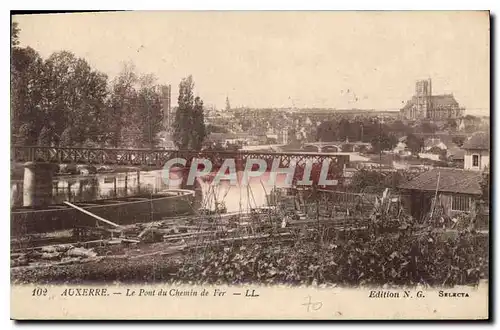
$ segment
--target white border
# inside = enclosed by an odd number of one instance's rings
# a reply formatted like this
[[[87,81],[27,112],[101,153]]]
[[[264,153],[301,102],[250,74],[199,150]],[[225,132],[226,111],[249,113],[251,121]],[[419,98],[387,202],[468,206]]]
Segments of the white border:
[[[165,3],[165,1],[138,1],[124,0],[114,3],[105,3],[101,0],[88,0],[83,2],[53,1],[32,1],[2,2],[2,24],[2,64],[1,84],[3,109],[0,113],[2,117],[0,121],[4,128],[0,130],[0,140],[5,154],[10,154],[9,139],[10,120],[8,111],[10,74],[9,61],[10,28],[6,29],[10,20],[8,11],[13,9],[24,10],[32,9],[53,10],[60,8],[67,10],[95,10],[101,8],[108,8],[130,10],[273,10],[487,10],[491,10],[493,15],[499,13],[500,1],[490,0],[459,0],[449,1],[425,0],[413,1],[381,0],[377,1],[361,0],[354,0],[339,2],[312,0],[305,1],[291,0],[281,2],[268,0],[220,1],[187,0]],[[9,305],[10,278],[7,266],[2,273],[2,282],[3,286],[2,295],[2,329],[16,326],[10,319]],[[5,202],[3,206],[2,232],[4,236],[2,242],[4,252],[2,264],[6,265],[9,261],[9,232],[8,228],[9,210],[9,205]],[[9,170],[7,158],[1,164],[5,174],[1,180],[2,196],[5,201],[10,193],[7,189]],[[104,328],[105,324],[83,324],[79,328],[97,329]],[[494,254],[494,264],[498,266],[500,254],[496,243]],[[443,325],[421,324],[418,326],[426,329]],[[495,193],[493,205],[500,205],[500,196]],[[494,134],[495,149],[499,148],[498,134]],[[344,327],[346,324],[323,324],[328,327]],[[25,330],[40,326],[39,324],[24,325]],[[494,126],[500,127],[499,116],[495,116]],[[498,301],[492,314],[498,318]],[[157,324],[159,326],[178,327],[174,324]],[[492,94],[500,95],[498,84]],[[254,324],[260,328],[266,328],[270,325]],[[495,160],[495,174],[500,165]],[[138,328],[142,325],[133,323],[131,327]],[[62,328],[69,328],[72,324],[63,324]],[[52,327],[54,324],[40,324],[45,327]],[[498,237],[498,222],[494,238]],[[124,324],[114,324],[111,326],[122,327]],[[498,65],[494,75],[498,77]],[[302,322],[300,326],[308,326]],[[499,37],[495,35],[495,42]],[[466,326],[475,326],[473,323]],[[498,16],[496,22],[498,28]]]

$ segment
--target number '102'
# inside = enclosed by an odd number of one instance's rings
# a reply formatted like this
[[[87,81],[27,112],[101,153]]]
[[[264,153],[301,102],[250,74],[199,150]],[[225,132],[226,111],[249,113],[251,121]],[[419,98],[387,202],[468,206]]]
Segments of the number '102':
[[[46,296],[48,291],[47,288],[34,288],[32,292],[32,296]]]

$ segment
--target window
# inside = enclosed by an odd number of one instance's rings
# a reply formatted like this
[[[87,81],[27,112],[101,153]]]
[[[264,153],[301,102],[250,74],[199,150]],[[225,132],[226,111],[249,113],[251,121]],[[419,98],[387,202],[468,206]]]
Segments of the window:
[[[472,158],[472,166],[475,167],[479,167],[479,155],[473,155]]]
[[[452,210],[455,211],[469,212],[471,199],[469,196],[461,195],[454,195],[452,198]]]

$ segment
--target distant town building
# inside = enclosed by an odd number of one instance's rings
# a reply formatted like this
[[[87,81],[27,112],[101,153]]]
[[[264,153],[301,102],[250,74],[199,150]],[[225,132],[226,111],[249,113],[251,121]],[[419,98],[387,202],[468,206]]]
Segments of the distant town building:
[[[432,95],[432,83],[431,78],[427,80],[420,80],[416,82],[415,89],[415,94],[412,99],[408,100],[404,107],[400,110],[400,114],[403,119],[412,120],[424,119],[435,120],[457,119],[463,117],[465,109],[460,107],[452,94]]]
[[[162,86],[161,87],[161,97],[163,116],[163,125],[167,132],[171,131],[172,124],[174,120],[175,113],[172,111],[171,104],[171,85],[164,85]]]
[[[439,135],[439,137],[435,137],[435,136],[427,138],[424,141],[424,146],[423,148],[426,152],[437,148],[441,150],[447,150],[453,147],[456,147],[456,144],[451,140],[453,139],[449,136],[451,135],[446,135],[442,134],[444,135]]]
[[[462,148],[465,150],[464,161],[464,169],[468,170],[481,171],[488,167],[490,162],[490,135],[485,132],[477,132],[472,135],[464,144]]]
[[[283,144],[288,144],[289,141],[288,136],[288,128],[286,127],[284,128],[282,128],[278,133],[278,143]]]
[[[411,155],[411,151],[409,149],[407,145],[407,136],[405,136],[398,139],[398,142],[392,151],[395,155],[396,154],[403,156],[407,156]]]

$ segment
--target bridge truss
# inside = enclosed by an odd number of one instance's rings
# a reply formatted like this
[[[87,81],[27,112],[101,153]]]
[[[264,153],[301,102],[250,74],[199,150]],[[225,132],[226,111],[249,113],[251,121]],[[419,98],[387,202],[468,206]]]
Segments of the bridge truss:
[[[61,147],[33,146],[11,146],[11,162],[38,162],[59,163],[105,165],[156,166],[162,166],[168,161],[175,158],[181,158],[186,159],[188,164],[195,158],[209,159],[214,166],[220,165],[228,158],[235,159],[238,165],[245,164],[248,159],[264,159],[270,165],[275,159],[280,158],[280,167],[288,167],[294,160],[298,165],[312,159],[314,163],[322,163],[324,159],[329,159],[331,163],[341,168],[349,162],[349,156],[326,153],[302,152],[272,152],[250,151],[217,151],[209,150],[203,151],[155,149],[121,149],[99,148]]]

